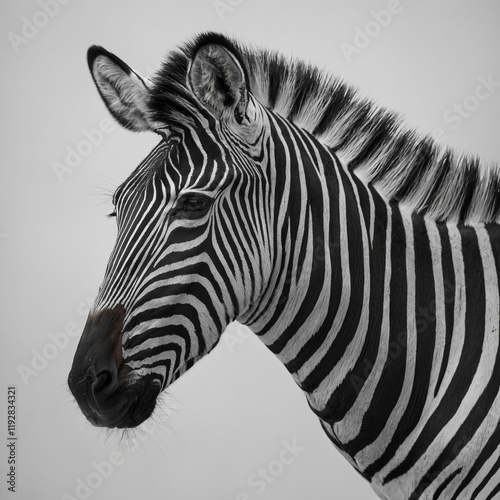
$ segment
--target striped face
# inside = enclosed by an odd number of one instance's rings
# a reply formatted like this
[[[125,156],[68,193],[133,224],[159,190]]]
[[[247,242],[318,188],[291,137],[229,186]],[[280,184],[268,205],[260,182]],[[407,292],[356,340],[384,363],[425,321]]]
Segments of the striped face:
[[[118,188],[113,198],[118,234],[101,287],[79,343],[68,381],[70,388],[87,419],[95,425],[111,427],[134,427],[150,417],[159,393],[214,347],[228,323],[249,313],[262,291],[269,269],[266,205],[271,190],[264,176],[264,113],[247,91],[244,73],[236,57],[223,47],[209,45],[198,47],[189,63],[188,78],[169,107],[182,104],[189,112],[164,120],[161,114],[165,107],[158,101],[166,95],[161,89],[164,81],[151,82],[135,73],[121,61],[101,48],[94,47],[89,50],[89,64],[98,89],[110,111],[121,124],[136,131],[149,129],[161,134],[161,141],[125,182]]]

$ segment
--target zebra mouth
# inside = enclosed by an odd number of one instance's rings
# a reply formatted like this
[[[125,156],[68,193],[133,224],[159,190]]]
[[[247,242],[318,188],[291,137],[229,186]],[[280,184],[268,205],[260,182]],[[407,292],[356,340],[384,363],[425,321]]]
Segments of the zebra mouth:
[[[107,427],[126,428],[131,428],[139,426],[151,416],[155,408],[157,397],[160,391],[154,390],[150,390],[142,394],[134,400],[129,403],[129,406],[122,409],[121,414],[119,413],[116,420],[113,425]]]
[[[122,339],[124,308],[119,305],[114,308],[101,310],[90,314],[78,346],[68,378],[68,385],[80,408],[90,423],[96,426],[114,428],[136,427],[149,418],[155,408],[156,400],[161,388],[157,377],[149,375],[134,377],[132,370],[125,364],[122,354]]]
[[[135,382],[131,385],[118,390],[105,401],[98,401],[93,395],[92,389],[83,391],[88,397],[83,397],[76,398],[79,405],[86,418],[92,425],[100,427],[117,428],[131,428],[136,427],[141,424],[150,417],[155,408],[157,398],[160,392],[160,386],[156,383],[148,383],[143,379]]]

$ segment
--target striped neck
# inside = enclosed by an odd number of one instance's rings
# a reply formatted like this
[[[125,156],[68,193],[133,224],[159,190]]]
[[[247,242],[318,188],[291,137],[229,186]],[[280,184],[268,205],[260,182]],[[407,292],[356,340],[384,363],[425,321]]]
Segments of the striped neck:
[[[247,323],[280,359],[303,391],[327,434],[354,467],[368,479],[383,498],[410,498],[411,491],[425,491],[430,475],[440,476],[450,462],[439,455],[457,459],[458,472],[469,470],[470,462],[461,448],[480,449],[482,437],[470,434],[466,417],[474,428],[482,425],[491,435],[498,413],[487,414],[497,394],[491,374],[500,369],[500,361],[496,361],[498,349],[498,262],[500,235],[497,225],[467,225],[447,224],[401,210],[397,203],[388,203],[373,189],[364,184],[315,138],[274,116],[271,120],[277,163],[276,199],[274,273],[259,307]],[[402,445],[408,453],[402,463],[396,454]]]
[[[354,359],[361,347],[355,341],[368,327],[368,312],[370,297],[371,262],[377,258],[373,249],[375,210],[385,210],[385,204],[377,194],[373,193],[345,168],[333,154],[312,136],[277,116],[271,114],[271,149],[274,153],[276,178],[275,191],[273,273],[259,304],[251,316],[242,319],[283,362],[301,388],[309,394],[318,388],[336,356],[345,355],[345,360],[338,359],[342,366],[348,366],[348,359]],[[332,356],[326,365],[318,363],[319,347],[326,342],[331,344]],[[339,371],[339,381],[344,377]]]

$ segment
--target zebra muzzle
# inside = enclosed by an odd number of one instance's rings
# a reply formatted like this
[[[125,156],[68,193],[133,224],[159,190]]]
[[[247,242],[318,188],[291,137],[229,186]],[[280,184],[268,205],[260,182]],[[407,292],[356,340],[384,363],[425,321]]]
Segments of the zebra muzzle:
[[[71,370],[68,377],[68,384],[83,413],[93,425],[112,427],[118,426],[126,411],[135,401],[130,391],[125,390],[128,368],[123,364],[122,345],[122,335],[125,310],[123,306],[119,305],[113,308],[105,309],[89,315],[83,333],[76,351]]]

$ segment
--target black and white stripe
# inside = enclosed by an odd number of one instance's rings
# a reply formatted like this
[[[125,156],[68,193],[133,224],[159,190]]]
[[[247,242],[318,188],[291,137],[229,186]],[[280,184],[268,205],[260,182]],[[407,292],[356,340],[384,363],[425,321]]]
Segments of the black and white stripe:
[[[248,325],[288,368],[333,443],[384,499],[491,499],[500,494],[500,354],[499,343],[500,183],[497,166],[484,166],[475,158],[458,155],[401,125],[400,118],[359,97],[351,87],[302,63],[290,62],[270,52],[240,46],[220,35],[204,34],[177,52],[171,53],[148,89],[149,124],[164,137],[150,155],[117,192],[118,237],[95,308],[125,307],[124,359],[136,377],[155,373],[164,388],[215,346],[227,324],[236,319]],[[223,110],[210,86],[196,87],[203,74],[190,78],[198,56],[207,58],[228,86]],[[210,209],[195,218],[181,203],[192,193],[201,193],[210,199]]]

